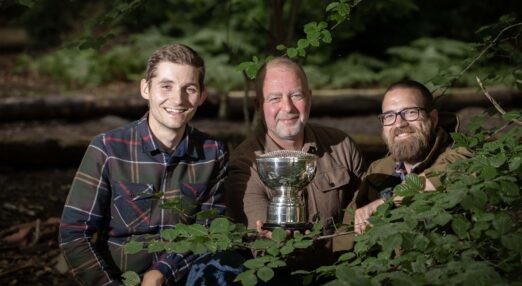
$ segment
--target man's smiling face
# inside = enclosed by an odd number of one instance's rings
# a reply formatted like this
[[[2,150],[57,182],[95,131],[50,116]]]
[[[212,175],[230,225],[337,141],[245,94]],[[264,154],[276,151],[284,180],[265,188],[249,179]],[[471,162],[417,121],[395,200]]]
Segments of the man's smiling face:
[[[431,111],[423,110],[419,110],[419,115],[417,120],[411,121],[407,121],[397,114],[394,124],[383,126],[383,137],[392,156],[398,161],[404,161],[412,164],[421,160],[426,156],[430,149],[431,140],[437,123],[437,114],[436,110]],[[399,88],[391,90],[385,94],[382,105],[382,113],[393,112],[399,112],[407,108],[425,108],[422,95],[418,90],[410,88]]]
[[[168,62],[162,62],[158,64],[154,77],[148,82],[142,79],[141,88],[142,97],[149,101],[149,125],[153,133],[174,133],[183,132],[186,125],[194,115],[197,109],[204,101],[205,97],[199,85],[199,74],[197,68],[189,65],[179,64]]]

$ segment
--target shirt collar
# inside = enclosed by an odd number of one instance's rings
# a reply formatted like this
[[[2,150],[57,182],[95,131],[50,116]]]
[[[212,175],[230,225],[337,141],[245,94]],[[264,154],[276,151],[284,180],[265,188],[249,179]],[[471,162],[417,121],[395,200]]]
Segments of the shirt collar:
[[[157,153],[162,152],[160,145],[154,138],[148,124],[148,112],[138,121],[137,126],[138,134],[141,140],[143,152],[152,153]],[[197,157],[197,151],[191,144],[190,136],[193,132],[193,128],[191,126],[187,125],[183,136],[178,145],[174,151],[170,156],[177,157],[182,157],[186,155],[198,158]]]

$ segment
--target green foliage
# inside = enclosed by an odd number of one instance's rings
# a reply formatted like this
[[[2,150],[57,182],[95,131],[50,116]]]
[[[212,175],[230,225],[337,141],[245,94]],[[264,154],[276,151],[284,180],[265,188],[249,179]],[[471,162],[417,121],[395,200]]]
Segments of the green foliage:
[[[336,277],[329,285],[355,282],[365,285],[404,285],[446,285],[451,284],[478,285],[507,284],[521,279],[519,271],[522,267],[522,236],[521,225],[522,201],[521,194],[522,170],[520,162],[522,155],[522,131],[518,128],[511,128],[508,132],[499,133],[499,127],[488,129],[474,127],[473,135],[452,134],[457,147],[465,147],[474,151],[474,157],[450,164],[441,188],[434,192],[419,192],[423,187],[423,182],[417,175],[409,174],[405,183],[397,186],[394,191],[405,197],[400,208],[391,208],[391,201],[378,208],[376,214],[370,218],[371,227],[362,235],[356,237],[354,250],[341,256],[334,267],[315,270],[313,274]],[[520,111],[515,111],[503,116],[509,120],[520,120]]]
[[[136,272],[128,271],[122,274],[124,286],[125,285],[129,286],[140,285],[141,280],[139,276]]]
[[[339,25],[349,19],[350,10],[360,2],[360,0],[356,0],[349,4],[347,0],[339,0],[341,1],[329,3],[326,8],[327,18],[335,23],[331,28],[328,23],[324,21],[317,22],[313,21],[308,23],[303,26],[303,30],[306,37],[297,40],[297,45],[294,47],[287,47],[282,44],[277,45],[276,49],[283,52],[287,56],[290,58],[305,57],[307,54],[307,49],[313,47],[317,48],[323,43],[328,44],[332,42],[331,30],[332,30]],[[254,79],[258,69],[260,68],[265,61],[260,61],[255,55],[252,61],[243,62],[236,67],[244,72],[250,79]]]

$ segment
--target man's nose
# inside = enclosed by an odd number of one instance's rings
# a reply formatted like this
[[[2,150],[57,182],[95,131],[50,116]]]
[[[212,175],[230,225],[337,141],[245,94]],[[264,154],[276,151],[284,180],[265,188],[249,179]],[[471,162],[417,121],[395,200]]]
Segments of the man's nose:
[[[174,89],[169,96],[170,100],[175,103],[178,104],[182,103],[184,95],[182,90],[180,89]]]
[[[282,109],[286,112],[290,112],[294,110],[295,110],[295,106],[290,96],[284,96],[282,102]]]

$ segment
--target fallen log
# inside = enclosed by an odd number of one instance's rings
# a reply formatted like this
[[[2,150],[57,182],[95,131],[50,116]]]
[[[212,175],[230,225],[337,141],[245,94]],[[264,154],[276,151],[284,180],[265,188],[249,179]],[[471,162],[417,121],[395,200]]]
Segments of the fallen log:
[[[147,102],[137,94],[125,94],[108,96],[92,95],[52,96],[44,97],[9,97],[0,99],[0,120],[5,121],[38,120],[58,119],[81,120],[100,117],[107,115],[114,115],[126,118],[138,118],[147,111]],[[365,114],[380,113],[383,89],[342,89],[338,90],[313,90],[313,103],[311,113],[312,117],[323,116],[341,117]],[[476,88],[455,88],[450,90],[438,101],[442,111],[457,111],[465,107],[475,106],[480,107],[487,107],[491,104]],[[522,107],[522,93],[514,90],[498,87],[488,89],[495,100],[504,106]],[[227,102],[226,114],[228,119],[242,120],[243,116],[242,109],[244,97],[244,92],[230,92]],[[220,106],[219,93],[211,92],[207,100],[198,110],[195,118],[217,118]],[[251,115],[254,110],[253,99],[254,93],[250,91],[248,99],[248,106]]]

